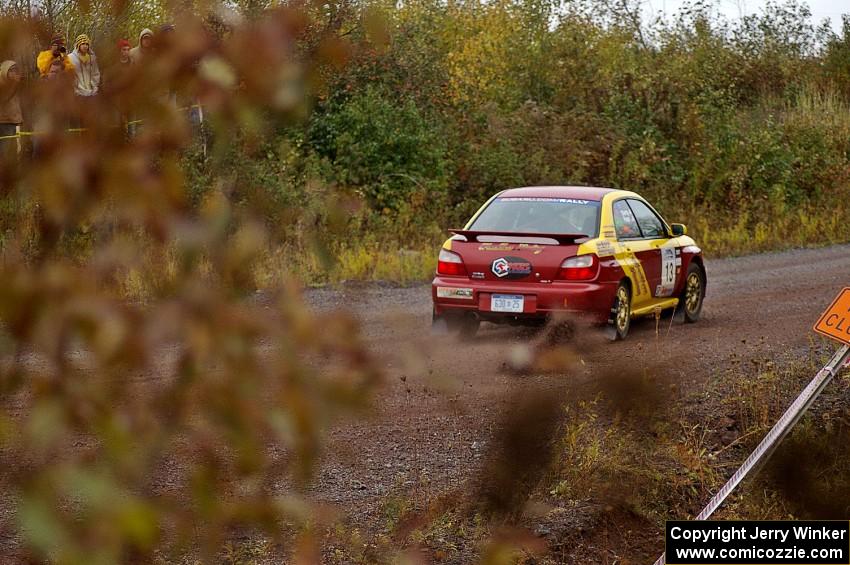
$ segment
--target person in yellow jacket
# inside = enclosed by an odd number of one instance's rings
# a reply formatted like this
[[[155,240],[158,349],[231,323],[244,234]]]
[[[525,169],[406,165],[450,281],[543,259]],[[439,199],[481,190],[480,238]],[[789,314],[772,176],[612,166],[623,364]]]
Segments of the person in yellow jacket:
[[[64,37],[60,34],[56,34],[51,41],[50,48],[39,53],[37,60],[37,67],[41,76],[46,77],[54,60],[58,60],[62,62],[63,67],[66,72],[74,71],[74,66],[67,54]]]

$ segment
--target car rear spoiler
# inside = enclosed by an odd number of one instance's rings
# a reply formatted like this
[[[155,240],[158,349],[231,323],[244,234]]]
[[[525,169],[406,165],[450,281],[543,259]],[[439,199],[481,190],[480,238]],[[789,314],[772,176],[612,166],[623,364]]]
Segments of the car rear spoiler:
[[[461,229],[449,229],[448,232],[465,237],[469,241],[476,241],[480,242],[480,236],[486,236],[489,238],[496,238],[500,237],[511,238],[526,238],[549,239],[554,240],[560,245],[574,244],[578,240],[590,237],[585,234],[556,234],[546,233],[524,232],[490,231],[467,230]],[[500,241],[491,239],[485,242],[491,243]]]

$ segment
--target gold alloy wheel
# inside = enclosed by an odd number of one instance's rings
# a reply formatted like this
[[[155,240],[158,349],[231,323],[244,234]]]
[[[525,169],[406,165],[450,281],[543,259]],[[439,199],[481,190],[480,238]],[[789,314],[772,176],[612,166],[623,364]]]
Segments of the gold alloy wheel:
[[[616,315],[616,320],[617,328],[621,334],[626,331],[629,323],[630,312],[629,293],[625,287],[621,286],[617,290],[618,307]]]
[[[685,306],[690,314],[691,313],[695,312],[699,305],[701,297],[702,285],[700,277],[698,273],[694,272],[688,275],[685,298]]]

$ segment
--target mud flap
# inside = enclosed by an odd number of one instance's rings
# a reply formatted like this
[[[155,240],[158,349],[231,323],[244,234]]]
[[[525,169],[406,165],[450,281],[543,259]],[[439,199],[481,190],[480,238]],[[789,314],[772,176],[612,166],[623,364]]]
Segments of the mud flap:
[[[684,306],[685,295],[684,297],[684,290],[679,297],[679,301],[675,307],[673,311],[673,320],[677,323],[684,323],[685,319]]]

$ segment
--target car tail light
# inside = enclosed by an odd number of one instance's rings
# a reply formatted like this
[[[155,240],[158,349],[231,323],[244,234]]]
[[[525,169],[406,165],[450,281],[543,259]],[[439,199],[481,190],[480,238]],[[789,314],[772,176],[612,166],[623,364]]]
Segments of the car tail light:
[[[590,280],[595,278],[599,271],[599,260],[596,254],[587,254],[569,258],[563,261],[558,271],[557,278],[561,280]]]
[[[443,275],[467,276],[467,272],[462,259],[459,255],[445,249],[441,249],[438,259],[437,273]]]

